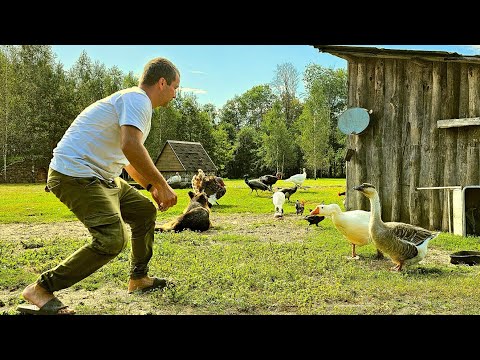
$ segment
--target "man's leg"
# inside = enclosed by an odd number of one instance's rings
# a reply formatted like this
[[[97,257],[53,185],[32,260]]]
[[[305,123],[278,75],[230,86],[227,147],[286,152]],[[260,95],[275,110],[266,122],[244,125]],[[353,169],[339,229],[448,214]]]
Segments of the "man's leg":
[[[49,298],[53,298],[53,292],[62,289],[67,288],[90,275],[119,254],[124,247],[129,237],[129,233],[120,215],[120,203],[119,199],[120,189],[115,184],[109,185],[95,178],[74,178],[59,173],[50,169],[47,185],[51,191],[67,206],[88,229],[92,237],[92,242],[79,249],[55,267],[41,274],[36,283],[28,286],[25,290],[24,297],[34,304],[40,307]],[[39,286],[46,290],[43,294]]]
[[[151,200],[136,189],[132,187],[122,179],[118,178],[116,181],[121,189],[120,202],[121,213],[124,221],[130,225],[132,231],[130,279],[128,287],[128,292],[151,287],[154,283],[154,278],[148,276],[148,264],[152,256],[153,252],[154,231],[157,212],[156,207]],[[166,282],[160,279],[162,283],[156,280],[160,287]]]

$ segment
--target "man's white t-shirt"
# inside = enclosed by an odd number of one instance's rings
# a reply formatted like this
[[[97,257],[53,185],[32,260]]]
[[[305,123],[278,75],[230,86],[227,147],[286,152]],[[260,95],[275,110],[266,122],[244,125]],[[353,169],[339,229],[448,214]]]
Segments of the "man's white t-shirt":
[[[150,131],[153,108],[150,99],[140,87],[132,87],[117,92],[92,104],[81,112],[70,126],[57,146],[53,151],[53,157],[50,163],[51,168],[63,174],[75,177],[96,177],[106,180],[112,180],[120,175],[123,167],[129,163],[121,149],[120,125],[131,125],[143,132],[143,144]]]

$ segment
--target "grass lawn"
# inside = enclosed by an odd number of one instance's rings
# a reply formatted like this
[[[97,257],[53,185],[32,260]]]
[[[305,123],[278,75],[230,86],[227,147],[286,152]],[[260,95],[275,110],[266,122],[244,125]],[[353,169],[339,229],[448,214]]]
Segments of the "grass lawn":
[[[480,250],[478,237],[464,237],[443,233],[430,243],[426,258],[419,265],[408,267],[400,273],[390,271],[391,260],[375,260],[376,250],[372,244],[357,248],[358,260],[350,259],[351,246],[327,218],[317,226],[310,226],[303,217],[295,214],[294,200],[305,200],[305,215],[319,203],[338,203],[343,210],[342,199],[337,194],[345,189],[345,179],[309,179],[303,184],[308,188],[298,190],[284,206],[285,216],[283,220],[275,220],[271,192],[252,193],[243,180],[226,180],[227,192],[212,209],[213,228],[203,233],[190,232],[155,234],[154,256],[150,263],[150,275],[171,278],[176,284],[175,288],[144,294],[127,295],[130,243],[119,256],[90,276],[69,288],[55,294],[80,314],[312,314],[347,315],[376,314],[388,315],[411,314],[480,314],[479,266],[452,265],[448,254],[461,250]],[[43,185],[0,185],[0,314],[13,315],[17,305],[23,302],[21,292],[25,286],[90,240],[88,231],[52,193],[45,193]],[[188,189],[178,189],[178,205],[158,215],[156,223],[160,224],[180,214],[188,203]],[[292,184],[281,180],[276,184],[288,186]]]

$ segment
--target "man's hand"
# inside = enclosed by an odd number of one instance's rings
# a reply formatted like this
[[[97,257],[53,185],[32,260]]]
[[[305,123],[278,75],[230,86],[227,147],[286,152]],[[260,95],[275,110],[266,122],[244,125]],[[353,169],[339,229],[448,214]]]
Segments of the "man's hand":
[[[152,198],[157,202],[159,211],[165,211],[171,207],[177,204],[177,196],[173,189],[167,184],[160,189],[153,185],[150,191]]]

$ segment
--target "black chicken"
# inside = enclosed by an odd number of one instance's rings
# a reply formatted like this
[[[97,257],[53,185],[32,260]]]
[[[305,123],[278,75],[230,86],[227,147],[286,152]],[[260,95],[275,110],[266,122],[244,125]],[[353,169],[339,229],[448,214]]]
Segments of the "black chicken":
[[[319,223],[324,220],[325,216],[313,215],[308,215],[303,218],[309,222],[309,226],[315,224],[318,228],[318,223]]]
[[[255,190],[258,196],[258,190],[264,191],[269,190],[269,187],[258,179],[256,179],[248,180],[248,175],[244,175],[245,182],[251,189],[251,193]]]
[[[259,178],[260,181],[269,187],[269,190],[272,191],[272,185],[274,185],[280,178],[280,176],[278,172],[276,176],[272,175],[264,175]]]
[[[304,207],[305,201],[300,202],[297,198],[295,205],[296,211],[297,216],[298,215],[303,215],[304,211]]]
[[[289,188],[282,188],[277,191],[279,191],[283,192],[285,195],[286,199],[290,202],[290,196],[296,192],[299,186],[297,185],[293,186],[295,187]]]

